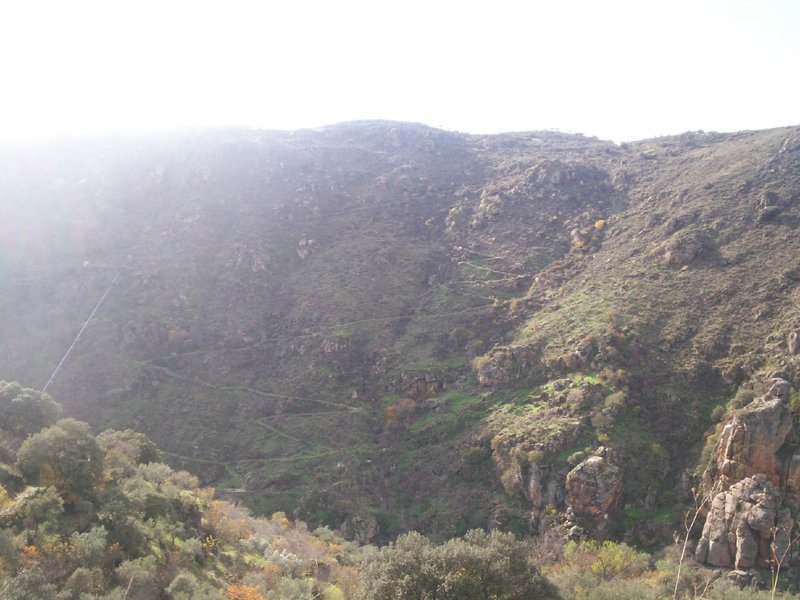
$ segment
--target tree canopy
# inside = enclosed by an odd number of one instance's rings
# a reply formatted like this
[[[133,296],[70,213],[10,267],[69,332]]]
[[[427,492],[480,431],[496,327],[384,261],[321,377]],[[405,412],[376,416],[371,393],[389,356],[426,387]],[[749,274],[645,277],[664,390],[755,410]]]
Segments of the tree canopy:
[[[46,428],[25,440],[17,455],[17,466],[27,480],[42,485],[56,487],[65,502],[73,504],[82,499],[87,500],[95,496],[95,485],[103,471],[103,452],[91,432],[88,424],[69,418],[58,421],[53,427]]]
[[[0,429],[1,429],[21,438],[37,432],[44,427],[54,424],[61,416],[62,412],[61,406],[48,395],[28,388],[24,388],[17,383],[0,381]]]

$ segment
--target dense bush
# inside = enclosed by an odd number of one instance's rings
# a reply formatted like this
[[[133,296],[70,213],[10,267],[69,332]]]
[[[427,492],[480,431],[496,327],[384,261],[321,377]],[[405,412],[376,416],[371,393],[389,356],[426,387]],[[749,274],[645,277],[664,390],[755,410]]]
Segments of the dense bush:
[[[649,575],[649,555],[638,551],[625,544],[620,544],[609,541],[603,542],[588,541],[579,543],[571,542],[566,546],[563,559],[547,572],[564,597],[579,600],[640,600],[661,598],[664,588]]]
[[[12,460],[24,478],[18,490],[0,486],[0,597],[13,599],[104,600],[169,598],[175,600],[264,600],[317,597],[332,600],[352,598],[358,585],[356,547],[323,528],[311,534],[302,523],[292,523],[281,512],[268,519],[253,519],[244,509],[214,498],[214,490],[199,488],[197,478],[160,462],[160,452],[146,436],[132,431],[106,431],[95,439],[87,424],[68,418],[51,424],[60,413],[60,407],[40,422],[50,426],[27,437],[16,455],[10,446],[0,455]],[[21,394],[19,386],[0,383],[0,395],[14,393],[16,415],[35,414],[48,398],[33,392]],[[12,431],[0,429],[0,440],[18,435],[20,419],[10,420]]]
[[[527,544],[517,541],[512,534],[496,532],[488,533],[474,529],[460,538],[452,539],[441,545],[434,545],[422,535],[413,533],[400,536],[395,543],[376,552],[362,569],[363,585],[361,596],[362,600],[460,600],[467,598],[478,600],[543,600],[560,598],[555,589],[529,560],[530,550]]]

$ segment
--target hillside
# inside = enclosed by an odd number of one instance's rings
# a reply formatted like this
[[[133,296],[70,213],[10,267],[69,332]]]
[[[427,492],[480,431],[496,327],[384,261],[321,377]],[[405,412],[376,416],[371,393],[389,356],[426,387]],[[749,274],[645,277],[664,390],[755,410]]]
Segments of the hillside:
[[[290,521],[282,512],[265,519],[254,519],[238,505],[215,498],[213,489],[198,487],[198,479],[186,471],[175,471],[162,462],[161,453],[145,435],[129,430],[108,430],[94,437],[87,424],[71,418],[59,419],[61,408],[48,396],[0,380],[0,596],[9,600],[52,598],[60,600],[116,599],[151,600],[156,598],[254,600],[320,597],[331,599],[352,598],[358,587],[360,550],[323,527],[311,533],[303,523]]]
[[[69,141],[0,149],[0,331],[0,376],[40,389],[115,276],[120,276],[50,388],[67,413],[98,428],[136,429],[153,438],[174,468],[188,468],[261,514],[282,510],[360,541],[392,539],[399,532],[416,528],[442,540],[477,526],[532,531],[559,519],[595,535],[627,535],[642,544],[668,539],[713,449],[715,427],[775,372],[795,385],[800,272],[800,131],[792,128],[728,134],[698,132],[622,145],[550,131],[475,137],[402,123],[360,122],[294,133],[239,130]]]

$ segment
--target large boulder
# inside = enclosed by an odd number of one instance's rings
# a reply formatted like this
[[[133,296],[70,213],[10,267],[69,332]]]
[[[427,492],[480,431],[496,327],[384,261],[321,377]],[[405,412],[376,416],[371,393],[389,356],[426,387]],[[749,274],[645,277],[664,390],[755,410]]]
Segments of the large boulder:
[[[612,460],[608,452],[602,447],[591,456],[580,463],[567,474],[566,483],[566,502],[582,525],[601,536],[606,532],[611,512],[619,502],[622,492],[622,471]]]
[[[666,264],[672,266],[685,266],[692,262],[700,253],[703,249],[703,242],[699,235],[693,232],[681,230],[671,237],[663,246],[663,259]]]

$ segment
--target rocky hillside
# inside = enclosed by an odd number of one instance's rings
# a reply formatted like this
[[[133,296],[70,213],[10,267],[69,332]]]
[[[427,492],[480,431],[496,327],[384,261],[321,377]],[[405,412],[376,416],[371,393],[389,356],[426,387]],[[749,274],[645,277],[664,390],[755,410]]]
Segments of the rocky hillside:
[[[775,375],[794,387],[800,325],[800,129],[723,134],[698,132],[622,145],[552,131],[474,137],[401,123],[362,122],[293,133],[234,130],[152,137],[79,140],[1,149],[0,166],[0,376],[41,389],[106,289],[119,276],[50,388],[67,413],[101,428],[137,428],[155,440],[175,468],[189,468],[260,513],[285,510],[359,540],[382,540],[414,527],[441,539],[486,525],[528,531],[562,522],[575,535],[624,535],[651,544],[670,536],[713,454],[716,440],[745,414],[733,412],[769,391],[763,382]],[[715,493],[767,485],[783,467],[747,468]],[[785,455],[783,437],[763,452]],[[795,409],[787,390],[784,405],[791,425]]]

